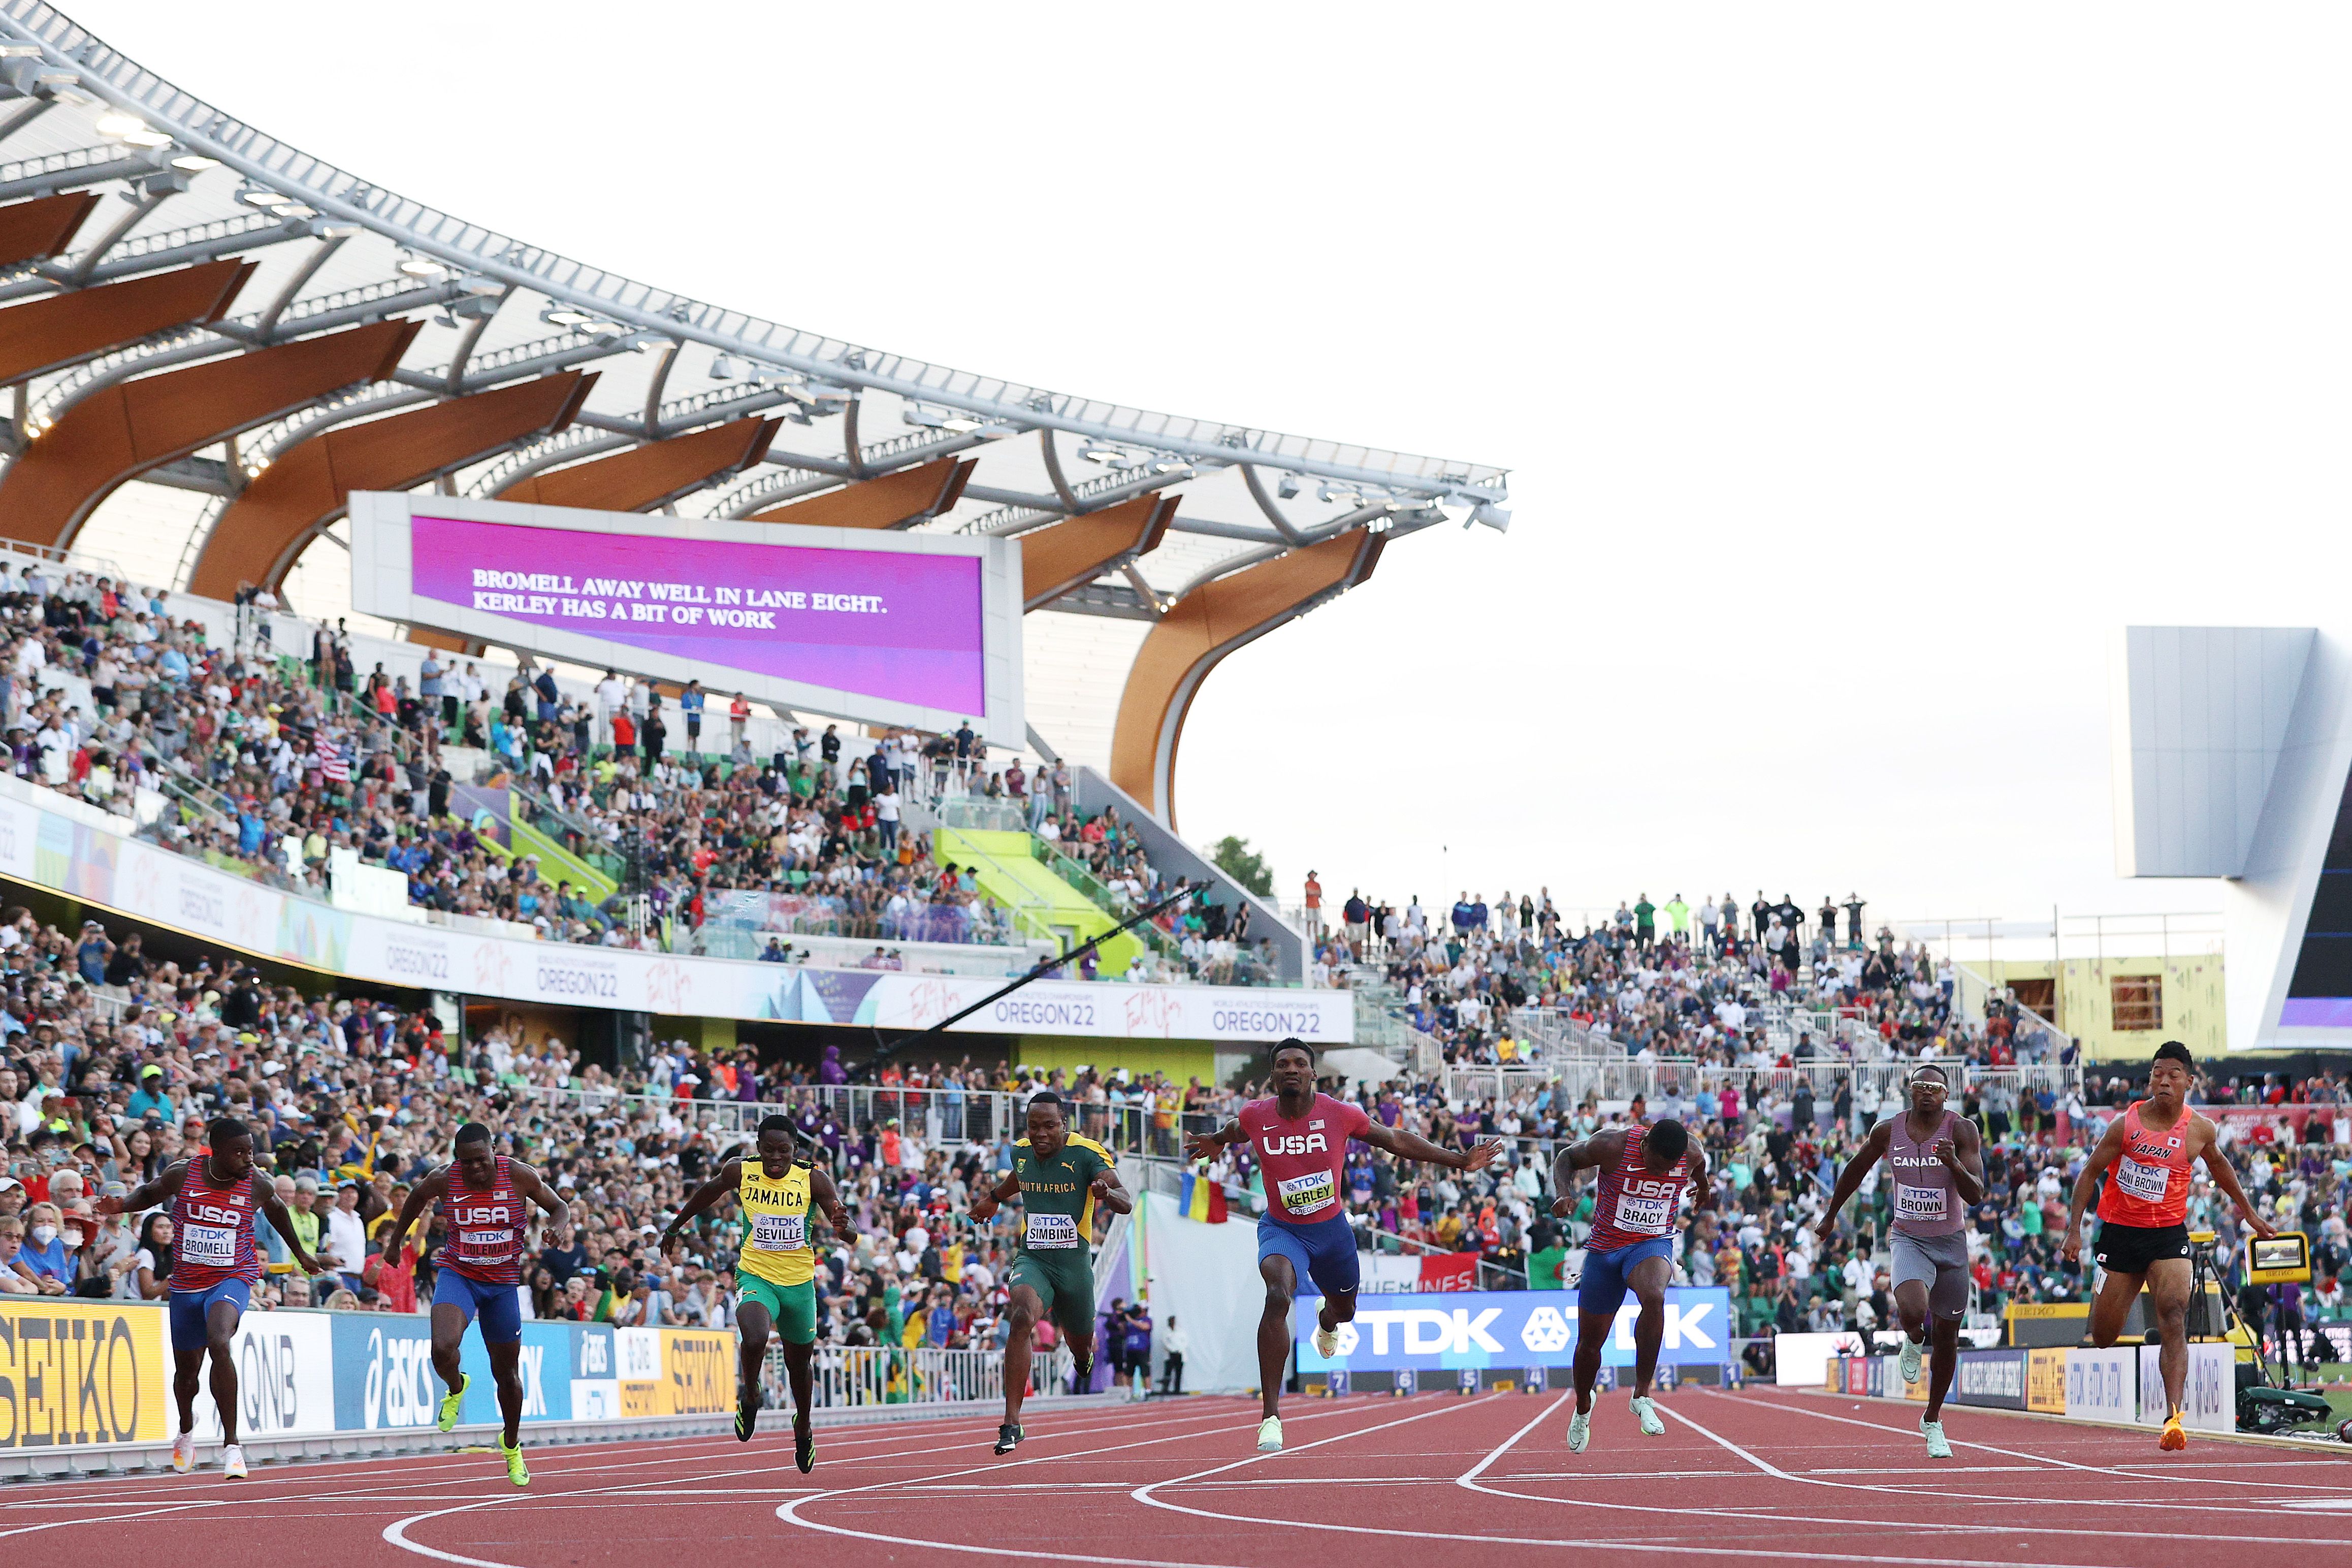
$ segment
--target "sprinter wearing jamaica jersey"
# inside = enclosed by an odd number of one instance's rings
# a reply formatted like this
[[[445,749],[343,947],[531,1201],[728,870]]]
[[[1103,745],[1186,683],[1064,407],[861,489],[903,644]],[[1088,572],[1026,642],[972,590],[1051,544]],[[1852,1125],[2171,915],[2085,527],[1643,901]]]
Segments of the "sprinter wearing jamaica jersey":
[[[1133,1203],[1115,1173],[1109,1152],[1097,1143],[1068,1133],[1059,1096],[1045,1091],[1032,1097],[1025,1113],[1029,1136],[1016,1145],[1013,1170],[992,1189],[983,1189],[971,1202],[968,1215],[976,1225],[991,1220],[1002,1202],[1019,1194],[1024,1213],[1018,1254],[1007,1275],[1011,1322],[1003,1371],[1007,1411],[993,1451],[1007,1454],[1023,1439],[1020,1414],[1029,1378],[1033,1325],[1047,1316],[1062,1329],[1076,1361],[1081,1388],[1092,1372],[1095,1294],[1090,1249],[1095,1206],[1098,1201],[1114,1213],[1129,1213]]]
[[[661,1237],[664,1252],[672,1250],[686,1222],[732,1195],[743,1227],[737,1264],[740,1347],[739,1406],[735,1427],[739,1440],[749,1441],[763,1400],[759,1375],[772,1322],[782,1338],[794,1406],[795,1463],[803,1474],[814,1469],[814,1452],[811,1420],[813,1346],[815,1337],[815,1259],[807,1236],[812,1200],[840,1236],[849,1233],[849,1218],[826,1170],[795,1162],[793,1124],[783,1115],[769,1115],[758,1124],[757,1159],[730,1159],[688,1198]]]

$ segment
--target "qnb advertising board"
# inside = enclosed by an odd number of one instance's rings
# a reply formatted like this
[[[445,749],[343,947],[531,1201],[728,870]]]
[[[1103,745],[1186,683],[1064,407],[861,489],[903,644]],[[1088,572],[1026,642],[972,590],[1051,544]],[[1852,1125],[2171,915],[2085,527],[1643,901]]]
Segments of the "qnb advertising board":
[[[1294,1302],[1294,1333],[1299,1371],[1431,1371],[1459,1368],[1566,1366],[1572,1363],[1579,1330],[1574,1294],[1552,1291],[1475,1292],[1360,1295],[1355,1320],[1339,1327],[1338,1354],[1326,1360],[1311,1343],[1321,1299],[1303,1297]],[[1721,1288],[1670,1288],[1666,1293],[1661,1364],[1721,1364],[1727,1359],[1729,1297]],[[1640,1306],[1630,1299],[1618,1313],[1603,1349],[1603,1365],[1632,1366],[1634,1359],[1633,1326]]]
[[[583,664],[604,666],[808,711],[945,732],[969,722],[992,743],[1015,747],[1025,739],[1021,685],[1021,570],[1017,542],[983,537],[666,518],[453,497],[360,492],[352,497],[352,604],[359,611]]]

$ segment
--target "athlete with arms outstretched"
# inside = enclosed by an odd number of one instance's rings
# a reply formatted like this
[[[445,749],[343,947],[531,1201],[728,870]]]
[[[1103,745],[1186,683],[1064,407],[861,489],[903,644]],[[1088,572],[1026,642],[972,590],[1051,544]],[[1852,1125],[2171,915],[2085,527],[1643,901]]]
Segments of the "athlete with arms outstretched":
[[[1648,1124],[1601,1130],[1561,1149],[1554,1159],[1554,1216],[1565,1218],[1575,1207],[1570,1193],[1578,1169],[1591,1167],[1601,1172],[1579,1291],[1579,1333],[1573,1364],[1576,1406],[1566,1437],[1570,1451],[1581,1453],[1589,1442],[1593,1393],[1606,1343],[1628,1290],[1636,1296],[1634,1390],[1630,1404],[1643,1435],[1661,1436],[1665,1428],[1650,1395],[1665,1325],[1664,1294],[1671,1281],[1677,1217],[1685,1205],[1695,1211],[1709,1200],[1708,1166],[1703,1152],[1690,1146],[1687,1131],[1678,1120],[1663,1120]]]
[[[1356,1243],[1340,1198],[1340,1176],[1351,1137],[1404,1160],[1475,1172],[1492,1163],[1501,1148],[1499,1139],[1464,1150],[1444,1148],[1416,1134],[1374,1123],[1361,1107],[1317,1092],[1313,1048],[1292,1037],[1275,1047],[1269,1081],[1276,1095],[1246,1105],[1236,1119],[1216,1133],[1187,1135],[1184,1153],[1191,1161],[1211,1158],[1228,1145],[1252,1143],[1264,1172],[1266,1209],[1257,1225],[1259,1270],[1267,1290],[1258,1333],[1263,1416],[1255,1444],[1261,1451],[1278,1451],[1283,1442],[1278,1400],[1292,1344],[1291,1309],[1300,1275],[1308,1277],[1323,1293],[1314,1343],[1326,1359],[1337,1355],[1339,1325],[1355,1318],[1360,1273]]]
[[[813,1207],[821,1211],[839,1237],[850,1236],[850,1219],[826,1169],[796,1161],[794,1127],[787,1116],[771,1113],[757,1124],[755,1159],[730,1158],[689,1197],[660,1237],[664,1254],[674,1251],[685,1223],[732,1195],[745,1228],[738,1257],[739,1405],[734,1431],[740,1441],[751,1440],[763,1400],[761,1373],[772,1325],[781,1338],[794,1405],[795,1464],[803,1474],[812,1470],[815,1460],[812,1421],[813,1354],[816,1333],[815,1256],[808,1239],[808,1215]]]
[[[467,1123],[457,1131],[453,1159],[414,1186],[383,1243],[383,1255],[398,1258],[408,1228],[435,1202],[446,1239],[434,1257],[437,1273],[431,1312],[431,1354],[435,1369],[449,1391],[440,1403],[437,1425],[444,1433],[455,1427],[468,1379],[460,1370],[460,1348],[467,1325],[478,1317],[504,1423],[499,1448],[513,1485],[527,1488],[530,1479],[519,1445],[524,1391],[520,1370],[520,1269],[527,1239],[528,1205],[535,1203],[550,1217],[549,1239],[560,1246],[569,1225],[569,1208],[532,1167],[495,1151],[491,1131],[481,1123]]]
[[[1946,1108],[1948,1085],[1941,1067],[1923,1062],[1909,1074],[1909,1106],[1901,1113],[1879,1123],[1843,1169],[1816,1231],[1825,1243],[1832,1237],[1837,1215],[1879,1160],[1885,1159],[1894,1178],[1891,1240],[1895,1305],[1904,1333],[1898,1364],[1906,1384],[1917,1384],[1932,1313],[1933,1343],[1927,1404],[1920,1424],[1930,1458],[1953,1457],[1939,1417],[1958,1364],[1958,1336],[1969,1293],[1966,1210],[1981,1201],[1985,1192],[1980,1137],[1974,1124]]]
[[[168,1321],[174,1359],[173,1390],[180,1419],[171,1450],[173,1469],[185,1474],[193,1466],[195,1448],[194,1404],[205,1355],[211,1356],[210,1385],[224,1434],[223,1469],[226,1479],[248,1475],[238,1437],[239,1395],[233,1341],[261,1270],[256,1216],[266,1214],[307,1276],[326,1271],[299,1241],[290,1216],[268,1178],[254,1173],[254,1136],[241,1121],[223,1116],[207,1124],[205,1150],[173,1164],[125,1196],[100,1197],[96,1211],[102,1215],[141,1212],[170,1199],[173,1237]]]
[[[2220,1145],[2213,1122],[2189,1109],[2186,1100],[2195,1082],[2194,1059],[2185,1045],[2174,1040],[2161,1044],[2151,1061],[2147,1098],[2134,1103],[2110,1124],[2074,1186],[2063,1246],[2069,1263],[2080,1258],[2083,1215],[2095,1196],[2100,1224],[2095,1256],[2105,1272],[2091,1309],[2090,1324],[2094,1345],[2106,1349],[2117,1340],[2144,1283],[2149,1292],[2160,1337],[2159,1364],[2168,1409],[2158,1447],[2170,1452],[2187,1448],[2183,1419],[2187,1363],[2186,1311],[2193,1277],[2186,1224],[2190,1167],[2200,1158],[2258,1237],[2268,1239],[2277,1233],[2249,1200]]]

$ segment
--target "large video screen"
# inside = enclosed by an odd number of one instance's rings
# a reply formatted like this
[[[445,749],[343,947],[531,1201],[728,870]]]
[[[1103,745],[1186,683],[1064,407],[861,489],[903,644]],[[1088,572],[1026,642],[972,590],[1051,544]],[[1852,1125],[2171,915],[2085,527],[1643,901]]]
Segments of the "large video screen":
[[[441,497],[372,495],[353,497],[353,605],[362,611],[554,657],[747,695],[855,719],[948,730],[969,719],[992,741],[1020,743],[1018,546],[983,538],[676,519]]]
[[[2352,781],[2348,779],[2334,821],[2279,1021],[2282,1027],[2352,1028]]]

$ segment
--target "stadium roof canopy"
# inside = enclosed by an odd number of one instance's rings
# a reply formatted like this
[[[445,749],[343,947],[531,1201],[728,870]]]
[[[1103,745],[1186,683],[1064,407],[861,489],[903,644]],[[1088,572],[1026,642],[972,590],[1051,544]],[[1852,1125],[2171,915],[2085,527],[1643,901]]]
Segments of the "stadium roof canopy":
[[[0,537],[116,562],[135,577],[226,598],[243,582],[283,584],[316,540],[337,544],[349,490],[416,488],[610,509],[853,526],[949,529],[1022,537],[1033,643],[1071,666],[1065,734],[1113,719],[1106,754],[1114,779],[1165,813],[1182,716],[1201,679],[1223,654],[1364,579],[1385,544],[1449,519],[1507,525],[1506,470],[1136,409],[929,363],[667,292],[443,213],[284,144],[151,73],[45,4],[0,0],[0,380],[14,394],[0,432]],[[1032,678],[1032,715],[1051,716],[1055,681]],[[1126,660],[1115,705],[1099,666]],[[1119,624],[1074,637],[1071,617]]]

